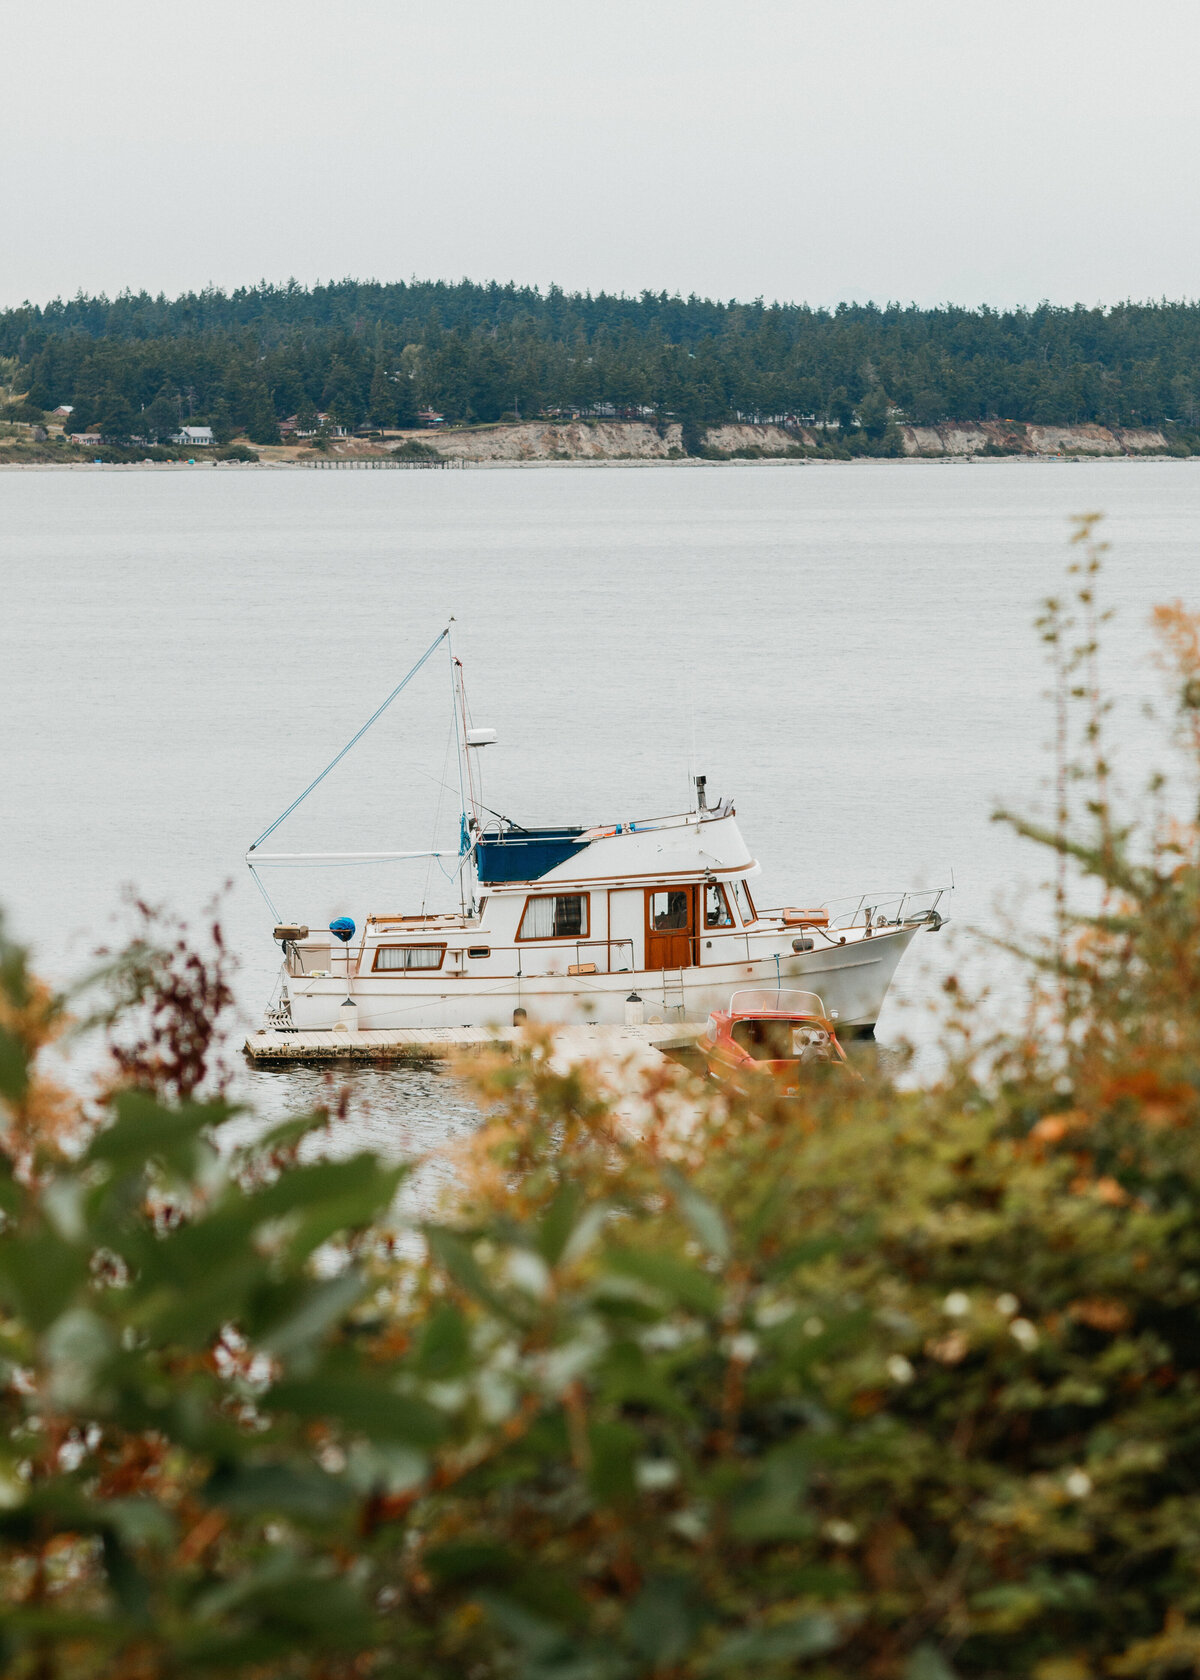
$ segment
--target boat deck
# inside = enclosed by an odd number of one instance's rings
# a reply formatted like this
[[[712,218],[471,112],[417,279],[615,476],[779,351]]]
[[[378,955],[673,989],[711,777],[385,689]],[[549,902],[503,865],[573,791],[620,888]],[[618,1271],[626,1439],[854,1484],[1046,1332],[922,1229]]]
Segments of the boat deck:
[[[440,1028],[349,1031],[336,1029],[294,1031],[266,1029],[248,1034],[243,1047],[245,1056],[255,1065],[348,1061],[370,1063],[422,1062],[445,1060],[461,1055],[494,1050],[511,1052],[529,1039],[528,1028],[515,1028],[500,1032],[483,1028]],[[673,1023],[635,1026],[582,1024],[552,1029],[556,1048],[578,1061],[616,1056],[640,1048],[653,1048],[665,1053],[690,1049],[705,1029],[705,1022],[677,1021]]]

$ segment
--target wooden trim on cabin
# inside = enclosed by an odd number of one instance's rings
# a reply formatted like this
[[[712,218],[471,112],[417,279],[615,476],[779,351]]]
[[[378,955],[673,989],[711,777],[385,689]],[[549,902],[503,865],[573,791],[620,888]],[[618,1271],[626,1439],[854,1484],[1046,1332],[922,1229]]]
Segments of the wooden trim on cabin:
[[[702,932],[717,932],[728,931],[735,932],[737,928],[737,920],[724,885],[721,881],[713,880],[701,882],[701,903],[703,904],[703,893],[714,887],[721,894],[721,898],[729,918],[728,922],[709,923],[707,915],[707,907],[703,911],[703,923]]]
[[[437,972],[443,968],[447,946],[445,942],[407,942],[380,944],[374,948],[374,957],[371,973],[381,973],[390,975],[409,974],[431,974]],[[417,950],[435,950],[439,953],[437,965],[424,965],[417,967],[402,966],[397,968],[380,966],[379,959],[381,953],[388,950]]]
[[[533,943],[564,942],[571,943],[590,939],[591,920],[590,891],[551,891],[528,893],[519,919],[516,940],[520,944]],[[554,934],[543,936],[527,936],[521,932],[530,902],[535,898],[581,898],[584,902],[584,928],[577,934]]]
[[[666,883],[682,879],[685,884],[698,884],[708,875],[730,880],[743,879],[759,867],[756,859],[744,866],[716,866],[706,870],[693,866],[686,869],[649,871],[640,874],[616,875],[609,877],[585,877],[578,883],[567,881],[547,883],[537,896],[548,896],[554,891],[559,897],[569,892],[581,892],[595,888],[615,888],[661,882]],[[535,881],[505,883],[501,886],[494,885],[489,889],[498,896],[514,896],[519,891],[528,892],[539,884]]]
[[[366,926],[370,927],[372,923],[379,927],[463,927],[475,917],[467,917],[457,916],[454,911],[445,911],[429,916],[366,916]]]
[[[744,928],[748,928],[757,923],[760,918],[746,877],[739,877],[737,881],[731,884],[740,885],[745,892],[751,915],[748,922],[742,916],[740,906],[737,902],[735,893],[732,904],[736,916]]]

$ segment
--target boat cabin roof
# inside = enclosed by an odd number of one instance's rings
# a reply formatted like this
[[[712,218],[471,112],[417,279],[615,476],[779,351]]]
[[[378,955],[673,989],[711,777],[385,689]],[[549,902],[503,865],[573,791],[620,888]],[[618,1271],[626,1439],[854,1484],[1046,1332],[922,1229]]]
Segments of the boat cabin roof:
[[[523,828],[515,825],[483,832],[477,841],[476,864],[480,885],[493,889],[524,887],[534,882],[546,885],[602,885],[641,881],[694,880],[707,876],[751,875],[760,868],[749,853],[730,807],[722,807],[720,812],[692,812],[674,816],[586,828]]]

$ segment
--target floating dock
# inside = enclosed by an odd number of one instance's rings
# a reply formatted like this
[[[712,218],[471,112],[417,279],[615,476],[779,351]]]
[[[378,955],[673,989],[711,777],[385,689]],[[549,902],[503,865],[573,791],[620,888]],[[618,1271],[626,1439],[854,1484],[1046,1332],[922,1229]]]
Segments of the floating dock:
[[[381,1064],[444,1061],[460,1055],[493,1051],[513,1053],[530,1038],[528,1027],[497,1031],[481,1028],[441,1028],[349,1031],[343,1028],[298,1031],[270,1028],[248,1034],[243,1047],[246,1056],[254,1065],[313,1064],[344,1061]],[[578,1061],[615,1058],[649,1048],[668,1054],[691,1050],[704,1030],[704,1022],[678,1022],[632,1026],[583,1024],[551,1028],[556,1051]]]

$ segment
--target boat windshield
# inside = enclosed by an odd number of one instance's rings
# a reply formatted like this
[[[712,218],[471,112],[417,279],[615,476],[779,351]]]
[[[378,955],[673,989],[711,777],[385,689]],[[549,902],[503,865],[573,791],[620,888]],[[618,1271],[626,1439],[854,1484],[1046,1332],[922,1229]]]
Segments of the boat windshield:
[[[783,1061],[796,1059],[798,1052],[793,1043],[797,1029],[791,1021],[772,1017],[742,1019],[735,1022],[731,1034],[733,1041],[755,1061]]]
[[[818,995],[807,991],[788,989],[741,989],[732,995],[729,1006],[731,1014],[774,1014],[826,1017],[824,1004]]]

